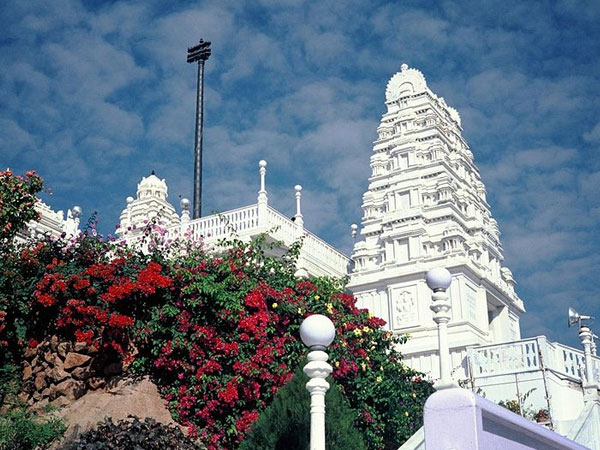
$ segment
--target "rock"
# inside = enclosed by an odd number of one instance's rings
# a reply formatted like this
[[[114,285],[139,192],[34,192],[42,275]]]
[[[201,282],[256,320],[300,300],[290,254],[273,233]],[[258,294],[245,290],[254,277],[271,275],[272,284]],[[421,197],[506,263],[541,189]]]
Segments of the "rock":
[[[51,392],[51,388],[49,387],[45,389],[41,392],[42,397],[46,398],[50,396]]]
[[[91,356],[84,355],[79,353],[69,352],[66,356],[64,363],[64,369],[68,371],[73,368],[82,366],[86,364],[91,360]]]
[[[87,353],[91,355],[96,353],[98,352],[98,348],[96,346],[92,345],[88,347],[87,352]]]
[[[39,365],[35,366],[34,366],[33,370],[33,374],[36,374],[42,371],[44,369]]]
[[[48,377],[57,383],[62,381],[69,377],[69,373],[65,371],[62,367],[58,366],[57,366],[46,372]]]
[[[54,335],[53,335],[50,340],[49,343],[51,349],[55,352],[57,349],[59,343],[59,339],[58,336]]]
[[[36,356],[32,359],[31,364],[31,366],[34,367],[38,364],[39,358],[40,357]]]
[[[35,357],[37,353],[37,349],[35,348],[33,348],[27,347],[24,352],[24,357],[29,360]]]
[[[89,376],[89,369],[87,368],[81,367],[77,367],[71,372],[71,376],[76,379],[79,380],[84,380],[88,378]]]
[[[32,410],[37,413],[43,413],[45,408],[49,403],[49,399],[47,398],[42,398],[42,399],[33,405]]]
[[[117,362],[106,365],[103,370],[104,374],[108,376],[113,375],[117,375],[121,373],[122,371],[122,363],[120,362]]]
[[[86,351],[88,346],[86,342],[76,342],[74,346],[74,351],[77,352],[84,352]]]
[[[23,381],[26,381],[31,378],[31,377],[33,373],[33,369],[28,364],[24,367],[23,372]]]
[[[71,351],[72,347],[71,343],[66,342],[62,342],[64,343],[60,343],[57,347],[57,352],[60,358],[64,359],[66,357],[67,353]]]
[[[26,392],[22,392],[17,395],[17,398],[19,402],[24,404],[27,403],[27,402],[29,398],[29,394]]]
[[[104,378],[98,377],[93,377],[88,380],[88,385],[90,389],[95,390],[96,390],[105,386],[106,382]]]
[[[34,381],[35,390],[38,391],[42,391],[47,385],[46,381],[45,380],[45,373],[41,372],[36,375],[36,377]]]
[[[66,406],[70,404],[71,402],[70,400],[63,396],[64,397],[59,397],[51,401],[50,404],[56,407],[61,408]]]
[[[85,392],[85,385],[81,381],[77,381],[72,379],[67,379],[56,385],[51,388],[52,392],[53,390],[51,397],[57,397],[64,396],[70,400],[75,400],[83,396]]]
[[[49,351],[48,351],[44,353],[44,359],[50,366],[54,366],[55,364],[55,360],[57,359],[55,354]]]
[[[115,422],[125,418],[130,414],[138,416],[142,419],[150,417],[161,423],[168,424],[175,424],[165,405],[165,401],[160,397],[157,387],[146,377],[140,381],[119,387],[117,392],[109,393],[101,390],[90,392],[58,412],[58,416],[64,418],[69,427],[64,437],[67,440],[94,427],[100,421],[109,416]]]

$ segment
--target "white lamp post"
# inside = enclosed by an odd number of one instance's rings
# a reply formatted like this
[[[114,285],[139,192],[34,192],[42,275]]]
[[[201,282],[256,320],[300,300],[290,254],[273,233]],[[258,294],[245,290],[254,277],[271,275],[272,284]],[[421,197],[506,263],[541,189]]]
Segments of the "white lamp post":
[[[301,323],[300,332],[302,341],[310,350],[307,357],[309,362],[305,366],[303,371],[310,379],[306,385],[311,397],[311,404],[310,411],[311,417],[310,440],[310,450],[325,450],[325,395],[330,386],[326,379],[332,371],[332,366],[327,363],[328,356],[325,351],[335,337],[335,327],[331,320],[325,316],[317,314],[308,317]]]
[[[433,318],[437,325],[438,331],[439,362],[440,376],[439,380],[434,386],[437,390],[458,387],[457,383],[451,378],[450,365],[450,357],[448,340],[447,325],[451,317],[450,313],[451,305],[446,291],[452,282],[452,278],[450,273],[447,269],[438,267],[428,271],[426,275],[426,282],[428,286],[433,292],[430,308],[434,313]]]

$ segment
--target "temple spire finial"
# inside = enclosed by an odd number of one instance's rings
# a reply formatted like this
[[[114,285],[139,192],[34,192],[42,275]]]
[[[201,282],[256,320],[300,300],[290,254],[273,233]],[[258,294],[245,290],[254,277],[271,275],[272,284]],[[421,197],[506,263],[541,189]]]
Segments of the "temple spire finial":
[[[293,188],[295,189],[296,207],[295,222],[298,226],[303,227],[303,216],[301,212],[301,195],[302,187],[301,185],[297,185]]]
[[[267,204],[268,200],[266,186],[266,170],[267,162],[264,160],[260,160],[259,163],[260,187],[258,194],[258,202],[261,203]]]

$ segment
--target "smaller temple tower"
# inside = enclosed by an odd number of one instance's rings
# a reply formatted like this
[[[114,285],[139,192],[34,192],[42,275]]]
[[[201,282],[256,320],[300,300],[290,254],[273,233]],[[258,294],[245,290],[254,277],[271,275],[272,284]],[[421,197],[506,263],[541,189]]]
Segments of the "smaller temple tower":
[[[358,299],[360,305],[387,321],[389,329],[396,333],[410,333],[413,337],[401,348],[408,364],[419,370],[438,376],[436,329],[430,308],[431,296],[425,282],[425,274],[431,268],[441,266],[451,271],[453,279],[449,292],[452,304],[452,318],[449,323],[449,340],[456,379],[466,375],[465,350],[467,346],[505,342],[520,338],[519,317],[524,311],[523,303],[514,290],[515,283],[509,269],[503,266],[503,257],[498,226],[491,214],[479,172],[473,161],[473,155],[462,135],[461,121],[458,112],[430,90],[422,73],[403,64],[402,69],[391,78],[386,89],[387,112],[383,114],[370,160],[372,172],[367,190],[363,197],[362,240],[355,243],[352,255],[354,266],[348,287]]]
[[[148,177],[143,177],[137,187],[136,198],[130,197],[126,198],[127,206],[122,212],[120,216],[120,223],[116,233],[122,236],[135,234],[135,230],[141,230],[150,220],[156,220],[166,227],[174,226],[179,224],[180,220],[173,206],[167,201],[168,195],[168,190],[167,185],[164,179],[159,179],[153,171]]]

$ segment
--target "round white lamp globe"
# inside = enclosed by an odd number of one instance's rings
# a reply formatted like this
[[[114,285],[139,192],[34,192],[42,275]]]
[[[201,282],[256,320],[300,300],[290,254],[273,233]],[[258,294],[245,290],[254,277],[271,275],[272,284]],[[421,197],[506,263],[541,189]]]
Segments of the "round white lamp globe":
[[[429,288],[435,292],[442,290],[444,291],[450,286],[452,279],[450,272],[445,268],[440,267],[436,267],[428,271],[426,275],[426,282]]]
[[[328,317],[318,314],[310,316],[303,321],[300,327],[300,335],[303,342],[307,347],[317,349],[324,349],[331,344],[335,336],[335,327],[332,321]]]

